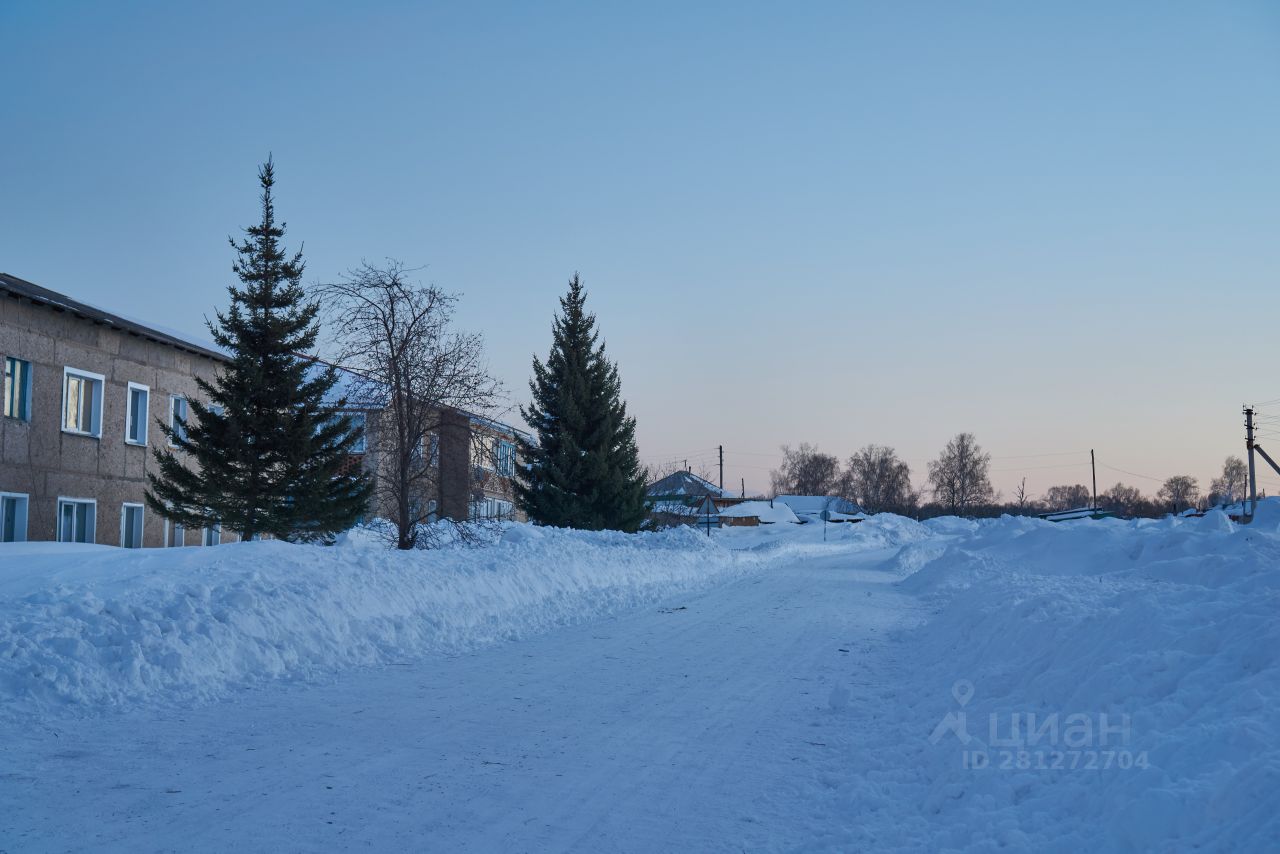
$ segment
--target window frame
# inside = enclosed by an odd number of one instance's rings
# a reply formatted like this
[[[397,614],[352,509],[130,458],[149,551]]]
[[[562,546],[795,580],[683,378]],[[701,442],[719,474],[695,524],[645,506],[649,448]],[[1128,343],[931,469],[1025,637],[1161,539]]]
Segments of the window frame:
[[[202,546],[207,547],[221,545],[222,526],[220,521],[211,526],[207,526],[201,529],[201,542]],[[210,543],[210,534],[213,534],[213,541]]]
[[[120,544],[121,548],[143,548],[145,533],[145,504],[137,502],[123,502],[121,506],[121,535]],[[125,536],[127,525],[128,513],[129,509],[137,509],[139,513],[138,536],[136,546],[126,546]]]
[[[65,542],[78,543],[83,542],[91,544],[96,543],[96,522],[97,500],[93,499],[64,496],[57,496],[57,513],[56,536],[58,542]],[[86,541],[68,540],[63,540],[63,505],[89,505],[92,509],[92,515],[88,522],[91,529],[89,534],[90,538]]]
[[[164,537],[163,548],[181,548],[186,546],[185,539],[186,530],[184,526],[171,520],[166,518],[164,524]],[[171,542],[171,532],[181,536],[181,541],[177,542]]]
[[[29,360],[20,359],[16,356],[5,354],[5,359],[3,383],[4,407],[9,407],[10,400],[11,365],[18,364],[25,366],[19,381],[14,398],[18,408],[18,414],[5,413],[4,417],[25,423],[30,423],[32,419],[32,383],[33,365]]]
[[[26,493],[0,491],[0,542],[26,542],[27,538],[29,519],[30,495]],[[5,499],[18,501],[19,511],[15,512],[14,540],[3,540],[3,507]]]
[[[186,395],[170,393],[169,396],[169,427],[171,431],[179,432],[175,430],[175,424],[177,420],[175,417],[175,403],[181,400],[183,412],[181,420],[182,426],[180,433],[181,437],[185,440],[188,436],[187,429],[187,417],[189,410],[189,402]],[[172,438],[168,438],[168,446],[171,448],[177,448],[180,446],[174,442]]]
[[[126,411],[124,440],[127,445],[139,447],[144,447],[148,444],[149,426],[149,419],[150,387],[146,385],[129,381],[126,387]],[[131,421],[134,416],[133,391],[140,391],[144,393],[145,407],[141,423],[141,438],[135,442],[130,436],[130,427]]]
[[[105,386],[105,376],[89,371],[64,365],[62,388],[61,431],[68,434],[100,439],[102,432],[102,408]],[[92,404],[90,429],[88,432],[68,427],[69,381],[72,377],[93,383],[91,392]]]
[[[515,474],[516,453],[517,449],[516,443],[504,438],[496,439],[497,447],[495,454],[495,462],[497,474],[505,478],[512,478]]]

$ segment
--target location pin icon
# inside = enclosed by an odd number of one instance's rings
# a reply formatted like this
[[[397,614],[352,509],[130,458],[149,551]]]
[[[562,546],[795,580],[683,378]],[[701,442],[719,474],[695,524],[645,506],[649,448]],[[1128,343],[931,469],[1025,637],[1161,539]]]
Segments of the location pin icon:
[[[957,681],[953,684],[952,691],[953,697],[961,707],[965,706],[972,697],[974,693],[974,685],[968,680],[962,679]]]

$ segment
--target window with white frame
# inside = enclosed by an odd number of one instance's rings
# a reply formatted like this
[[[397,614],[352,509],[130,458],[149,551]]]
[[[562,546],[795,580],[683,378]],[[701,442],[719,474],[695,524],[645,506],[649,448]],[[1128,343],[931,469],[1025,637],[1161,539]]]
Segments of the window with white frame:
[[[181,547],[185,546],[185,533],[184,526],[178,523],[166,519],[165,524],[165,547]]]
[[[514,443],[504,440],[500,440],[497,445],[497,471],[500,476],[507,477],[513,477],[515,470],[516,447]]]
[[[493,437],[485,436],[476,439],[473,447],[474,465],[486,471],[493,471],[495,466],[495,442]]]
[[[512,517],[514,510],[513,502],[492,498],[484,498],[486,499],[471,501],[470,516],[472,520],[491,520],[508,519]]]
[[[96,501],[91,499],[59,498],[58,503],[58,541],[63,542],[90,543],[96,542]]]
[[[62,429],[67,432],[96,437],[101,436],[101,419],[104,379],[103,375],[64,366]]]
[[[126,428],[125,442],[129,444],[138,445],[146,445],[147,441],[149,402],[149,387],[137,383],[129,382],[127,387]]]
[[[428,456],[429,466],[435,468],[439,468],[440,458],[440,450],[439,435],[436,433],[430,433],[427,438],[429,452]]]
[[[203,529],[203,546],[212,546],[219,545],[221,541],[221,523],[217,523]]]
[[[121,547],[126,548],[141,548],[143,541],[143,516],[144,508],[141,503],[122,503],[121,522]]]
[[[6,357],[4,369],[3,404],[3,416],[29,422],[31,416],[31,366],[30,362],[12,357]]]
[[[26,540],[29,499],[26,494],[12,493],[0,493],[0,542],[22,542]]]
[[[187,398],[177,395],[170,395],[170,412],[169,425],[174,434],[176,439],[186,440],[187,435],[186,429],[187,409]],[[176,447],[176,442],[171,439],[169,444]]]

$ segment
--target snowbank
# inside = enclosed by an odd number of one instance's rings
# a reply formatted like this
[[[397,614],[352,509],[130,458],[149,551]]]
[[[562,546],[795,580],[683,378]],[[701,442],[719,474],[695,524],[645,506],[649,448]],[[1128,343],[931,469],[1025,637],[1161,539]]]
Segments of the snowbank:
[[[761,567],[760,556],[732,552],[688,528],[648,534],[585,533],[517,526],[491,548],[396,552],[357,537],[330,548],[264,541],[207,548],[128,551],[109,547],[45,543],[0,544],[0,713],[30,713],[65,707],[84,711],[154,702],[205,700],[236,687],[269,679],[310,677],[348,667],[398,662],[434,652],[455,652],[531,634],[704,588]]]
[[[1001,845],[1037,850],[1274,850],[1280,842],[1280,554],[1280,502],[1269,502],[1253,526],[1236,526],[1219,512],[1197,519],[1128,522],[1110,520],[1058,523],[1006,518],[966,528],[953,522],[928,526],[951,535],[909,544],[890,562],[905,578],[898,587],[921,596],[936,616],[900,636],[915,686],[893,712],[901,720],[902,742],[884,745],[867,761],[891,769],[849,793],[867,811],[891,796],[918,799],[921,815],[898,826],[899,844],[935,849]],[[1071,714],[1082,714],[1094,729],[1081,744],[1043,730],[1037,742],[1027,716],[1064,723]],[[963,711],[969,743],[935,727]],[[963,767],[965,751],[991,761],[991,768]]]

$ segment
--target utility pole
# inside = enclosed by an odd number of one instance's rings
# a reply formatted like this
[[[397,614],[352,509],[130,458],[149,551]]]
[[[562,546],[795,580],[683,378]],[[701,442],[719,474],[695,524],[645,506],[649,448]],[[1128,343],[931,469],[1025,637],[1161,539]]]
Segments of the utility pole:
[[[722,494],[724,490],[724,452],[723,445],[718,446],[719,452],[719,486]]]
[[[744,476],[741,480],[741,493],[743,498],[746,499],[745,482]]]
[[[1248,461],[1249,487],[1250,502],[1248,516],[1252,517],[1256,510],[1257,494],[1254,452],[1255,448],[1253,419],[1254,411],[1253,407],[1244,407],[1244,412],[1246,419],[1246,444]]]
[[[1093,496],[1093,508],[1096,512],[1098,508],[1096,470],[1096,460],[1094,450],[1091,448],[1091,464],[1092,474]]]

